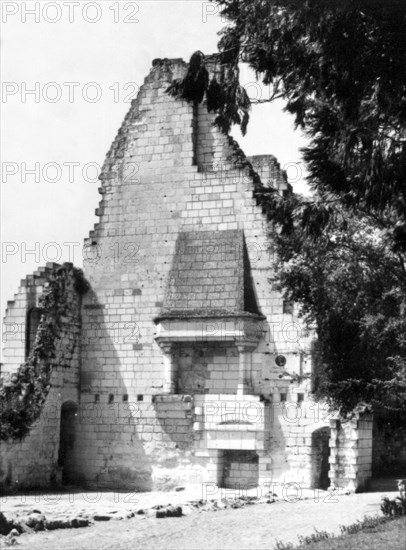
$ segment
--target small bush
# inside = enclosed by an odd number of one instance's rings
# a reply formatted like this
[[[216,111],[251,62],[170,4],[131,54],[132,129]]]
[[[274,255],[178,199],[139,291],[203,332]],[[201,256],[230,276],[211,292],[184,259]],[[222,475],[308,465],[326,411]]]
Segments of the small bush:
[[[281,541],[277,541],[272,550],[295,550],[304,549],[308,546],[324,540],[337,538],[337,536],[331,533],[324,531],[318,531],[316,528],[314,533],[308,536],[299,536],[299,545],[297,546],[291,543],[285,543]],[[352,535],[369,529],[373,529],[380,525],[387,523],[392,519],[390,517],[372,516],[365,516],[363,519],[346,526],[341,525],[340,528],[341,536]]]
[[[382,502],[380,507],[383,514],[386,518],[405,516],[406,514],[406,495],[402,494],[391,500],[389,497],[383,497]]]
[[[341,534],[345,535],[346,534],[354,534],[367,529],[371,529],[376,527],[387,522],[388,521],[386,517],[372,516],[366,516],[362,519],[352,524],[345,526],[341,525],[340,528]]]
[[[301,545],[307,545],[321,541],[330,538],[332,535],[325,531],[319,531],[315,528],[315,532],[308,536],[300,536],[298,537],[300,546]]]
[[[298,536],[299,542],[299,546],[296,546],[291,543],[285,543],[281,541],[277,540],[274,546],[273,550],[294,550],[300,547],[301,548],[314,543],[325,540],[333,536],[325,531],[319,531],[315,528],[315,532],[310,535],[306,536]]]
[[[285,543],[279,540],[277,540],[274,546],[274,550],[294,550],[294,545],[291,543]]]

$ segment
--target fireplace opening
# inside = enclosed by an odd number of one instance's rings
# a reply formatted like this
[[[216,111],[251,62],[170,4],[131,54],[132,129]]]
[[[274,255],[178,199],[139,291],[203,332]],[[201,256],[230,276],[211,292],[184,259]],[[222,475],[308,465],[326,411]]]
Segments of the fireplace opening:
[[[259,461],[258,454],[252,450],[223,450],[223,473],[221,482],[221,486],[226,488],[246,490],[257,486],[259,477]]]

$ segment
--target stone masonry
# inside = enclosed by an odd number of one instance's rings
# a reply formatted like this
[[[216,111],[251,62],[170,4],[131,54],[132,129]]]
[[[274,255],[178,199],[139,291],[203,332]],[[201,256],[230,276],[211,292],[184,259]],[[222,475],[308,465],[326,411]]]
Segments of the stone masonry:
[[[171,97],[165,92],[172,80],[184,76],[187,66],[182,60],[155,60],[109,151],[101,173],[99,220],[85,242],[84,272],[90,286],[81,304],[81,339],[76,380],[56,379],[48,403],[74,402],[76,418],[69,447],[69,480],[89,487],[136,490],[162,489],[194,481],[241,487],[274,483],[297,483],[304,487],[348,486],[357,491],[367,483],[371,466],[371,420],[359,418],[347,431],[320,405],[312,402],[310,392],[311,359],[310,352],[311,336],[296,315],[297,307],[284,301],[280,292],[273,287],[273,254],[267,220],[253,193],[258,186],[273,186],[282,194],[291,190],[274,156],[245,157],[234,141],[216,128],[204,102],[197,107]],[[63,480],[63,465],[57,463],[54,447],[63,430],[50,442],[44,439],[44,418],[32,427],[32,432],[22,443],[4,442],[6,458],[15,452],[21,467],[2,475],[5,487],[30,485],[29,465],[41,454],[49,463],[35,484],[50,484],[52,471]],[[13,372],[24,357],[23,349],[8,340],[4,373]],[[36,300],[21,300],[21,322],[25,324],[26,312]]]
[[[74,288],[74,283],[68,280],[66,300],[69,306],[62,319],[58,338],[55,344],[55,357],[49,360],[52,368],[49,384],[50,389],[39,419],[35,422],[27,436],[20,440],[1,441],[0,466],[0,487],[6,491],[38,487],[47,487],[60,484],[62,472],[58,465],[58,460],[60,453],[60,433],[61,413],[64,404],[79,403],[79,386],[81,315],[81,298]],[[46,268],[42,268],[21,282],[21,286],[13,301],[9,301],[5,322],[5,358],[19,358],[22,364],[30,353],[27,343],[33,344],[28,325],[32,322],[31,311],[41,305],[39,298],[47,289],[47,280],[53,270],[59,267],[55,264],[47,264]],[[15,377],[15,364],[11,360],[2,373],[2,386],[7,386]]]

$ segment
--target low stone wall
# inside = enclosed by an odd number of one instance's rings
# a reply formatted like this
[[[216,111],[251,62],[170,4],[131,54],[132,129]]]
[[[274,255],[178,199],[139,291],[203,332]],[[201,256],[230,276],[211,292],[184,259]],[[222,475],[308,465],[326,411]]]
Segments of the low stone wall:
[[[39,419],[32,427],[29,434],[20,441],[0,442],[0,492],[11,492],[36,488],[47,488],[61,484],[62,470],[58,465],[61,407],[65,400],[77,402],[78,396],[74,381],[68,382],[68,378],[73,378],[78,373],[72,372],[66,378],[62,369],[55,369],[51,378],[51,383],[53,387],[48,396],[42,413]],[[60,382],[66,380],[64,384]]]
[[[332,485],[340,488],[344,488],[356,492],[366,488],[372,475],[372,430],[373,420],[371,415],[362,415],[347,421],[336,419],[330,421],[331,432],[330,445],[330,471],[329,475]]]
[[[54,320],[57,327],[49,354],[40,350],[39,346],[43,344],[45,336],[34,345],[33,354],[22,367],[10,377],[1,389],[1,414],[7,422],[3,422],[2,438],[0,446],[0,490],[7,491],[45,487],[59,483],[63,472],[58,465],[61,411],[62,405],[67,402],[77,403],[80,359],[80,340],[81,320],[80,316],[81,294],[77,289],[76,273],[72,265],[68,264],[61,268],[66,271],[59,275],[64,277],[63,298],[58,294],[58,311],[63,311],[62,316]],[[47,323],[52,322],[45,314],[37,332],[47,333]],[[41,409],[38,417],[29,410],[31,402]],[[43,389],[38,380],[44,377],[49,372],[49,379]],[[32,398],[31,385],[37,388],[37,394]],[[19,438],[12,434],[21,426]],[[8,423],[14,429],[13,433],[7,433]],[[23,406],[17,410],[14,404],[23,402]],[[42,391],[44,402],[38,401]],[[24,435],[28,427],[28,434]]]

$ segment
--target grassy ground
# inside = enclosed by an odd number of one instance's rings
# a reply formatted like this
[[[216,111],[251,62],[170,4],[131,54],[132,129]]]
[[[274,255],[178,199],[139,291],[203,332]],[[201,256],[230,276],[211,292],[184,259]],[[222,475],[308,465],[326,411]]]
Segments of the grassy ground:
[[[367,528],[360,532],[352,534],[347,534],[337,537],[319,541],[289,548],[297,550],[380,550],[404,550],[406,547],[406,518],[404,517],[395,520],[389,521],[371,528]],[[288,550],[289,546],[284,548]]]

